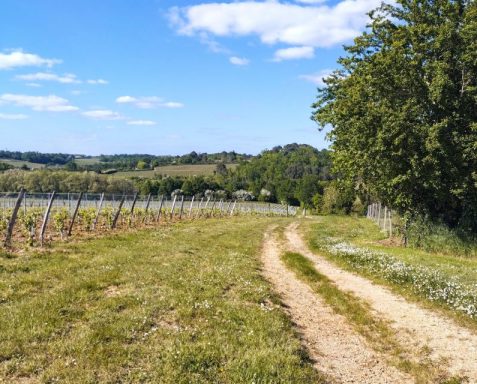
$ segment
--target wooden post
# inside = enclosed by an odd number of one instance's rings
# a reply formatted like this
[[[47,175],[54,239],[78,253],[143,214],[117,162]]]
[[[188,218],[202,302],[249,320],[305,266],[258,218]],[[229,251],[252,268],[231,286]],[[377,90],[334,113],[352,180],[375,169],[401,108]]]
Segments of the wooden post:
[[[232,201],[229,201],[227,207],[226,212],[225,210],[224,215],[227,215],[229,211],[230,207],[232,203]]]
[[[75,207],[68,230],[67,235],[67,237],[71,236],[72,231],[75,220],[80,206],[83,195],[83,192],[80,192],[77,203]]]
[[[149,193],[145,206],[145,213],[149,212],[148,211],[151,199],[151,193]]]
[[[160,204],[158,212],[156,219],[156,221],[159,221],[161,216],[162,209],[164,200],[164,195],[162,195],[161,198]]]
[[[384,215],[383,224],[383,228],[386,232],[387,226],[387,206],[385,206],[384,209]]]
[[[40,245],[43,246],[44,238],[44,236],[46,229],[49,216],[53,202],[56,196],[56,191],[53,191],[48,202],[47,208],[45,212],[40,232]]]
[[[100,197],[100,200],[97,211],[93,224],[93,229],[95,229],[98,222],[99,218],[103,203],[104,199],[104,193],[102,193]]]
[[[197,212],[196,217],[199,217],[201,212],[201,208],[204,198],[202,197],[199,203]]]
[[[174,215],[175,206],[177,197],[177,195],[175,195],[173,201],[170,214],[170,217],[171,221]]]
[[[380,226],[381,210],[381,203],[379,203],[378,212],[377,225]]]
[[[234,211],[237,201],[238,200],[235,200],[231,211],[230,214],[230,216],[233,216]]]
[[[181,198],[181,203],[179,216],[179,220],[183,219],[182,218],[183,211],[184,199],[184,195],[182,195]]]
[[[10,243],[12,235],[15,222],[18,214],[18,210],[20,209],[22,201],[25,196],[25,192],[23,188],[22,188],[19,193],[13,210],[12,215],[9,221],[7,228],[6,236],[4,242],[4,246],[7,247],[11,244]]]
[[[123,195],[119,203],[119,205],[112,222],[111,229],[115,229],[117,224],[117,221],[121,212],[121,210],[125,200],[125,196]]]
[[[216,200],[214,198],[213,203],[211,209],[210,215],[211,217],[214,216],[214,212],[213,211],[216,204]]]
[[[192,214],[194,199],[195,199],[195,195],[193,195],[191,201],[189,209],[188,216],[190,218]]]
[[[133,215],[136,202],[138,197],[138,193],[135,193],[134,195],[132,204],[130,214],[131,212],[131,216]]]

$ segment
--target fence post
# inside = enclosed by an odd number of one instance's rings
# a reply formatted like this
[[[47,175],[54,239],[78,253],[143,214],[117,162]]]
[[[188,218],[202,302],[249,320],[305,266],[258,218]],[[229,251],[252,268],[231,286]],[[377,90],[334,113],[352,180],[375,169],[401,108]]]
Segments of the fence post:
[[[161,215],[164,199],[164,195],[162,195],[161,198],[160,204],[158,212],[156,219],[156,221],[158,221],[159,222]]]
[[[25,196],[25,192],[23,188],[22,188],[19,193],[15,204],[13,212],[8,224],[7,229],[6,236],[4,242],[4,246],[7,247],[11,244],[10,243],[12,235],[15,222],[17,217],[18,211],[21,206],[22,201]]]
[[[170,214],[170,217],[171,221],[174,215],[175,206],[177,197],[177,195],[175,195],[173,200]]]
[[[389,213],[389,236],[392,237],[393,228],[392,225],[392,210],[390,210]]]
[[[80,206],[83,195],[83,192],[80,192],[77,203],[75,207],[68,230],[67,235],[67,237],[71,236],[72,231],[75,220]]]
[[[235,200],[231,211],[230,214],[230,216],[233,216],[234,211],[237,201],[238,200]]]
[[[138,197],[138,193],[135,193],[134,195],[132,204],[130,213],[131,215],[132,216],[134,212],[135,205]]]
[[[192,214],[194,199],[195,199],[195,195],[193,195],[191,201],[189,209],[188,216],[190,218]]]
[[[123,195],[121,199],[117,210],[113,219],[112,226],[111,224],[111,229],[115,229],[116,227],[117,221],[119,217],[121,210],[125,200],[125,195]]]
[[[149,212],[148,211],[151,199],[151,193],[149,193],[145,206],[145,213]]]
[[[214,212],[213,211],[216,204],[216,200],[214,197],[213,203],[211,208],[210,217],[213,217],[214,216]]]
[[[232,199],[230,202],[229,200],[225,213],[224,211],[224,215],[227,215],[229,211],[230,207],[232,203]]]
[[[43,246],[44,238],[44,236],[46,229],[49,216],[53,202],[56,196],[56,191],[53,191],[48,202],[47,208],[44,215],[43,221],[40,232],[40,246]]]
[[[99,218],[103,203],[104,199],[104,193],[102,193],[100,197],[100,200],[97,211],[93,224],[93,229],[95,229],[98,222]]]
[[[377,225],[380,226],[381,212],[381,203],[379,203],[378,214]]]
[[[184,199],[184,195],[182,195],[181,198],[181,203],[179,216],[179,220],[183,219],[182,218],[183,211]]]

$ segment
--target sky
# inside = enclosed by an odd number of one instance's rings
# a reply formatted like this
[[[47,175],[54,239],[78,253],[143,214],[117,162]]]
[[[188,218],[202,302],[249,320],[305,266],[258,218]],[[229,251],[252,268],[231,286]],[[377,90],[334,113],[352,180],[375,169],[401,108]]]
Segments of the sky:
[[[83,154],[89,155],[123,153],[177,154],[229,151],[254,154],[274,146],[297,142],[324,148],[330,144],[311,118],[311,107],[323,78],[335,68],[338,57],[343,54],[343,47],[364,30],[367,20],[366,13],[379,5],[379,0],[294,0],[209,2],[201,1],[119,0],[0,0],[0,149]]]

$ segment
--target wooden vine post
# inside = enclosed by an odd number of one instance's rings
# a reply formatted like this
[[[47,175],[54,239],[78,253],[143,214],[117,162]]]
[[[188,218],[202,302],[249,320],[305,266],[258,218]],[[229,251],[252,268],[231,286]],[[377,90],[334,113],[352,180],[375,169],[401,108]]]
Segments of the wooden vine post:
[[[134,214],[134,211],[136,203],[138,197],[138,193],[135,193],[133,198],[133,202],[132,203],[130,212],[131,216]]]
[[[82,200],[83,194],[83,192],[80,192],[77,203],[76,204],[75,209],[72,216],[70,224],[68,229],[67,236],[67,237],[71,236],[71,235],[75,220],[77,216],[80,205]]]
[[[175,206],[177,197],[177,195],[174,195],[174,197],[171,209],[170,215],[170,219],[172,220],[174,215]]]
[[[22,202],[25,196],[25,192],[23,188],[22,188],[19,193],[15,204],[13,212],[8,224],[7,229],[6,236],[4,242],[4,246],[6,247],[10,246],[11,239],[15,222]]]
[[[102,193],[100,199],[98,207],[95,218],[93,224],[93,229],[95,229],[98,222],[99,218],[103,203],[104,199],[104,193]]]
[[[181,198],[181,203],[179,216],[179,220],[183,219],[182,218],[183,211],[184,199],[184,195],[182,195]]]
[[[194,199],[195,199],[195,195],[193,195],[191,201],[189,209],[188,216],[190,218],[192,214]]]
[[[234,211],[237,201],[238,200],[235,200],[231,211],[230,214],[230,216],[233,216]]]
[[[53,191],[48,202],[48,204],[44,215],[42,224],[40,232],[40,245],[42,248],[44,241],[44,237],[47,226],[48,221],[50,212],[53,204],[53,202],[56,196],[56,191]]]
[[[159,222],[161,215],[164,199],[164,194],[161,198],[160,204],[158,212],[156,219],[156,221],[158,221]]]
[[[112,226],[111,224],[111,229],[115,229],[117,224],[117,220],[118,220],[121,210],[125,200],[125,196],[123,195],[119,204],[119,206],[117,210],[113,219]]]
[[[147,200],[145,204],[145,213],[147,213],[150,205],[151,198],[152,196],[150,192],[147,198]]]

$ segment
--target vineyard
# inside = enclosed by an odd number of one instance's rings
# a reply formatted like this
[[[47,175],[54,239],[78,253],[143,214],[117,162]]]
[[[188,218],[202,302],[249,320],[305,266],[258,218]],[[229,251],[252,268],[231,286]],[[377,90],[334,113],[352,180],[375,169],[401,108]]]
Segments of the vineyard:
[[[161,224],[200,218],[227,217],[242,215],[293,216],[298,212],[296,207],[278,204],[220,199],[211,196],[199,198],[182,196],[151,196],[78,193],[27,193],[23,191],[19,193],[0,193],[0,230],[5,246],[23,245],[34,246],[42,246],[56,240],[64,240],[73,235],[97,232],[102,233],[119,228],[130,228],[151,227]]]

